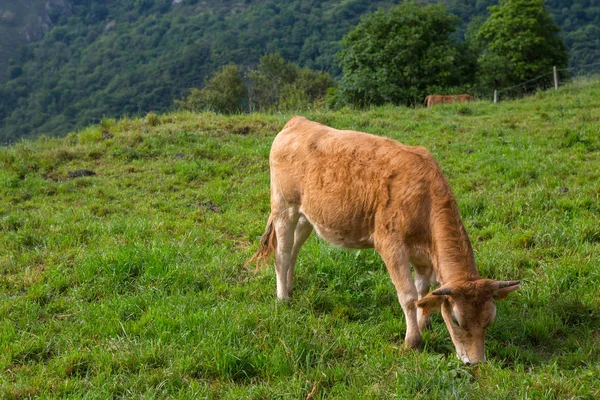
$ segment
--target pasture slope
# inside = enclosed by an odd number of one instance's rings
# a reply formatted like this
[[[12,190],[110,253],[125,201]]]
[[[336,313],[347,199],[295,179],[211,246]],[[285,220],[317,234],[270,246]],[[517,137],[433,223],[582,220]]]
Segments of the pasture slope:
[[[480,275],[490,278],[522,280],[522,288],[501,303],[487,337],[488,364],[468,368],[456,359],[448,333],[439,315],[434,316],[434,330],[426,335],[423,353],[403,349],[404,319],[385,267],[375,252],[335,249],[313,236],[300,254],[296,290],[289,306],[275,300],[275,276],[271,266],[256,272],[243,266],[257,245],[269,212],[268,155],[271,140],[291,115],[244,115],[229,117],[206,114],[179,113],[135,119],[108,120],[61,139],[39,138],[0,150],[0,397],[21,399],[33,397],[114,398],[308,399],[473,398],[599,398],[600,386],[600,79],[588,79],[517,101],[440,106],[433,109],[382,107],[369,110],[315,111],[303,115],[331,126],[365,131],[425,146],[436,156],[452,186],[473,244]],[[70,178],[68,173],[85,168],[97,175]]]

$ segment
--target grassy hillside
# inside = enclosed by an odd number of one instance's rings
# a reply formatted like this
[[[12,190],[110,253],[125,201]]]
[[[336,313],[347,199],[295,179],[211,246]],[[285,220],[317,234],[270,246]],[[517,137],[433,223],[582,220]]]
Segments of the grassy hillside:
[[[455,192],[482,277],[522,280],[522,288],[498,305],[498,316],[487,335],[488,364],[467,368],[456,359],[450,337],[439,315],[434,318],[434,331],[425,335],[425,352],[419,353],[403,349],[404,318],[383,263],[374,251],[350,251],[334,248],[313,236],[300,253],[295,292],[290,305],[277,303],[273,267],[255,272],[242,266],[257,245],[269,212],[268,156],[271,140],[291,115],[249,115],[226,117],[209,114],[178,113],[139,119],[108,120],[65,138],[25,141],[0,150],[0,391],[4,398],[52,397],[129,398],[390,398],[597,398],[600,394],[600,295],[600,80],[588,80],[519,101],[440,106],[431,110],[384,107],[364,111],[314,112],[305,116],[335,127],[361,130],[428,147],[438,160]],[[69,177],[82,168],[96,172],[94,176]]]

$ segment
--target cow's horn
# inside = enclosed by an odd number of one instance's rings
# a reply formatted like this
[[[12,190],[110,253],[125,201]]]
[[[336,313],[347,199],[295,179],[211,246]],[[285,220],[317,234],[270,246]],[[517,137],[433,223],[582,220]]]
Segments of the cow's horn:
[[[500,289],[511,286],[519,285],[520,283],[520,281],[498,281],[498,287],[496,288]]]
[[[450,288],[441,288],[437,290],[436,290],[431,293],[433,295],[451,295],[452,293],[452,289]]]

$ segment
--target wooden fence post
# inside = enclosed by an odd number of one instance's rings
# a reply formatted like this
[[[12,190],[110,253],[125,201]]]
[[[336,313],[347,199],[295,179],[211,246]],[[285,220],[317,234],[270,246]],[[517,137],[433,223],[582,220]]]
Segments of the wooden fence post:
[[[555,65],[553,68],[554,81],[554,85],[555,89],[558,89],[558,83],[557,70]]]
[[[494,104],[498,103],[497,102],[497,90],[494,90]]]

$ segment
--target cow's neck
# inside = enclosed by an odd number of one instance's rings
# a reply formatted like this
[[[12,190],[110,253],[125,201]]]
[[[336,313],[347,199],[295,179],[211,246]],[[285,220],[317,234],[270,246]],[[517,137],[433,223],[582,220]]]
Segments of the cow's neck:
[[[433,201],[432,214],[432,242],[430,251],[431,255],[431,261],[436,272],[439,283],[443,285],[452,281],[478,279],[479,275],[475,266],[473,251],[471,245],[469,238],[460,218],[455,200],[449,191],[448,196],[444,196],[444,200]]]

